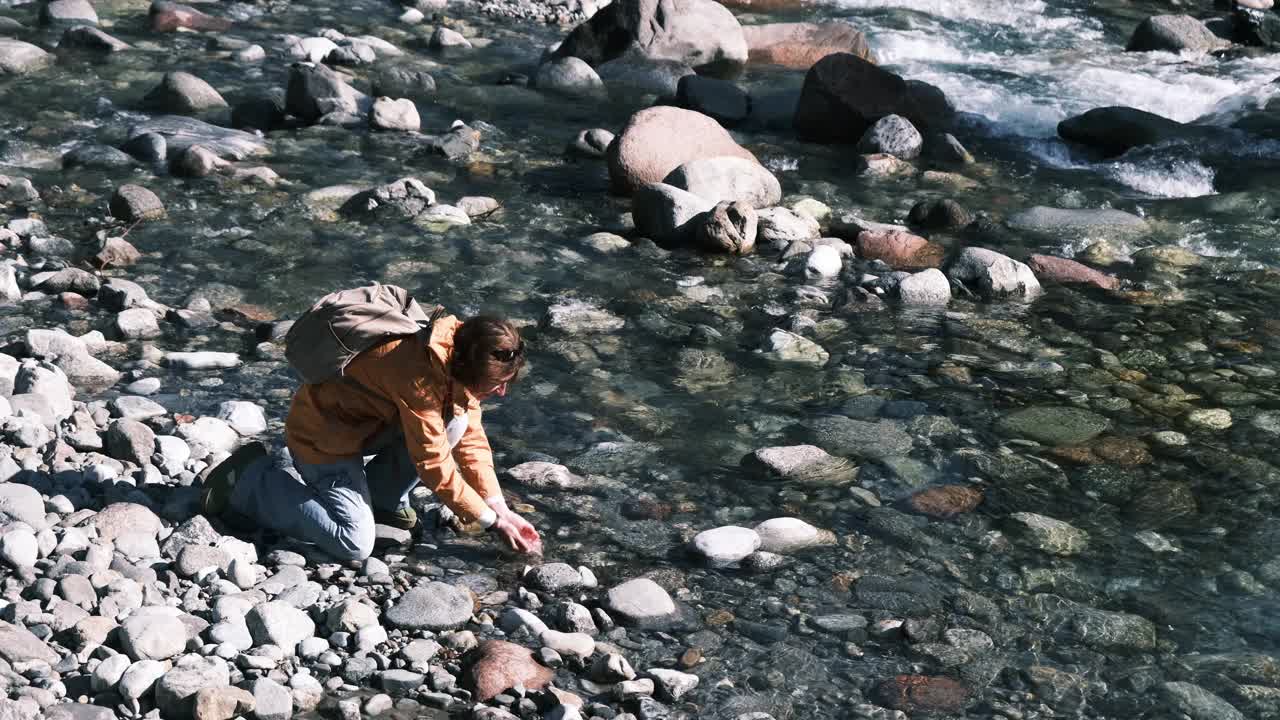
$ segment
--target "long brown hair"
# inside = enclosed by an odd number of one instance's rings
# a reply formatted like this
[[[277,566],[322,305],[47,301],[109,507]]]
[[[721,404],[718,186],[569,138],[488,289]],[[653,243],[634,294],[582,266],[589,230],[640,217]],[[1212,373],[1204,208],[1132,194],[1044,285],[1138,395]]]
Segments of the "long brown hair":
[[[458,381],[471,388],[492,387],[514,378],[524,365],[525,345],[517,328],[509,320],[493,316],[481,315],[466,320],[457,330],[454,337],[454,349],[450,367],[451,374]]]

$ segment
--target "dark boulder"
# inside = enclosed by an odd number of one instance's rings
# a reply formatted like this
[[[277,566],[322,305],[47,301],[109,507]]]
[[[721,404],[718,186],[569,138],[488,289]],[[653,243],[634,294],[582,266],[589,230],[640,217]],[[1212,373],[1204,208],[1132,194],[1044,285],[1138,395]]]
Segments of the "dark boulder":
[[[811,68],[805,79],[794,120],[795,127],[802,139],[828,143],[856,143],[877,120],[889,115],[901,115],[919,130],[936,130],[948,124],[954,114],[954,110],[942,92],[934,86],[918,81],[909,81],[853,54],[839,53],[826,56]]]

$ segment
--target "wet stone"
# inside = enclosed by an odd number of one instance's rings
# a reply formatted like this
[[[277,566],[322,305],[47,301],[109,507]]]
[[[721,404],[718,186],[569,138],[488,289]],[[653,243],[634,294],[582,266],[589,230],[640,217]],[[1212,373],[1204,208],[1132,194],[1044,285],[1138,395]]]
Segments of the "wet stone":
[[[900,675],[882,682],[876,687],[875,696],[877,701],[888,707],[910,713],[959,713],[968,701],[969,692],[962,684],[951,678],[935,676]]]
[[[1055,555],[1066,556],[1078,554],[1084,550],[1088,542],[1088,534],[1062,521],[1033,513],[1020,512],[1010,516],[1014,528],[1026,536],[1036,549]]]
[[[832,454],[877,459],[909,453],[913,446],[912,438],[896,422],[887,420],[869,422],[836,416],[811,420],[810,427],[816,444]]]
[[[914,494],[907,501],[908,506],[916,512],[939,518],[948,518],[973,511],[982,502],[984,495],[982,490],[976,487],[959,485],[946,485],[923,490]]]
[[[1108,429],[1111,422],[1106,418],[1081,408],[1041,406],[1029,408],[1007,415],[997,423],[997,430],[1004,434],[1029,438],[1048,445],[1079,445],[1087,442]]]

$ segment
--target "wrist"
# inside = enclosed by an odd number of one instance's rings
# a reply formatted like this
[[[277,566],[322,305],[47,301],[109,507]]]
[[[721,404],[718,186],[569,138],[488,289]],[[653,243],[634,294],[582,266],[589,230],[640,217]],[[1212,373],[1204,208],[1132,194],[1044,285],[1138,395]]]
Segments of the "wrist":
[[[498,513],[508,510],[507,503],[502,495],[494,495],[484,499],[484,501],[489,508]]]
[[[486,509],[477,519],[478,523],[485,529],[492,529],[496,524],[498,520],[498,513],[492,509]]]

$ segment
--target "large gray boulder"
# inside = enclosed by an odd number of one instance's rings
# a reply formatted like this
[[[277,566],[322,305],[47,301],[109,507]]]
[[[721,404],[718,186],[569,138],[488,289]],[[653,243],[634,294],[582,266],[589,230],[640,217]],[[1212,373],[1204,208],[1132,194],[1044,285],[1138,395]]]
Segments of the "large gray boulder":
[[[949,278],[975,290],[985,298],[1012,296],[1030,298],[1040,294],[1041,287],[1033,272],[1027,265],[991,250],[983,248],[968,247],[951,264],[946,274]]]
[[[1164,51],[1178,53],[1185,52],[1203,53],[1229,46],[1231,44],[1214,34],[1203,22],[1189,15],[1160,15],[1147,18],[1135,30],[1126,48],[1127,51]]]
[[[165,74],[158,85],[144,97],[143,103],[149,108],[157,111],[187,115],[196,114],[228,107],[227,102],[212,86],[197,76],[184,72],[171,72]]]
[[[535,77],[535,85],[539,90],[575,97],[604,97],[607,92],[603,81],[594,69],[582,59],[569,56],[550,60],[539,67]]]
[[[22,75],[47,65],[52,59],[50,55],[38,46],[10,38],[0,37],[0,75]]]
[[[741,26],[730,11],[713,0],[616,0],[571,32],[556,51],[555,57],[575,56],[594,66],[636,51],[649,58],[680,61],[694,67],[701,75],[728,76],[736,75],[747,62],[748,50]]]
[[[697,195],[666,184],[654,183],[641,189],[634,194],[632,212],[638,232],[658,243],[667,244],[682,244],[691,241],[697,226],[695,221],[701,215],[714,208],[718,201]]]
[[[711,118],[696,112],[668,106],[659,106],[641,110],[632,116],[607,151],[611,184],[614,191],[621,194],[630,194],[650,184],[663,182],[672,171],[694,160],[721,157],[737,157],[756,162],[755,156],[740,146],[728,132]]]
[[[664,179],[664,183],[713,201],[743,202],[759,209],[775,206],[781,201],[781,186],[776,177],[759,163],[740,157],[714,157],[697,159],[680,166]]]
[[[371,102],[368,97],[348,84],[345,77],[322,64],[296,63],[291,66],[286,96],[286,110],[306,122],[314,123],[324,116],[333,113],[362,116],[368,112]]]
[[[97,25],[99,21],[98,16],[91,3],[86,0],[52,0],[41,7],[39,20],[42,25]]]

